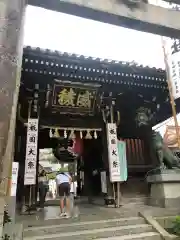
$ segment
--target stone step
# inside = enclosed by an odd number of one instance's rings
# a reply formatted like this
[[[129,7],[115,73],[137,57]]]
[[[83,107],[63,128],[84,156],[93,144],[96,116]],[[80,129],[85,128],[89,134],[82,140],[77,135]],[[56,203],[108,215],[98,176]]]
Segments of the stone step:
[[[44,235],[37,236],[33,236],[25,237],[24,235],[24,240],[68,240],[85,240],[94,239],[105,238],[114,237],[119,236],[117,237],[123,236],[123,237],[127,235],[145,233],[149,232],[153,232],[153,227],[147,224],[142,224],[130,225],[114,227],[103,228],[99,228],[97,223],[97,227],[96,229],[75,231],[75,232],[71,230],[71,227],[68,228],[68,232],[64,232],[62,228],[62,232],[52,234],[52,233],[45,232]],[[121,238],[124,239],[126,238]]]
[[[47,226],[31,227],[25,228],[24,232],[24,236],[26,237],[39,236],[47,234],[62,233],[71,231],[72,232],[80,231],[85,230],[91,230],[99,228],[105,228],[114,227],[127,226],[138,224],[144,224],[145,222],[143,218],[139,217],[130,217],[130,218],[110,219],[106,220],[92,221],[71,223],[52,225]]]
[[[122,209],[124,211],[113,214],[111,213],[112,209],[111,208],[107,208],[106,211],[101,214],[91,213],[84,214],[80,213],[79,217],[75,218],[65,219],[60,218],[59,215],[51,217],[47,217],[49,218],[45,220],[41,217],[32,220],[28,219],[29,220],[23,219],[23,222],[24,228],[33,227],[42,227],[54,225],[59,225],[64,224],[64,221],[70,224],[75,222],[82,223],[86,222],[101,221],[103,218],[104,220],[111,219],[128,218],[135,217],[139,217],[139,212],[137,211]]]
[[[134,234],[123,236],[109,237],[108,240],[134,240],[132,239],[137,240],[162,240],[162,239],[158,233],[152,232],[145,232],[147,233]],[[99,240],[107,240],[107,238],[98,238],[100,239],[96,239]]]

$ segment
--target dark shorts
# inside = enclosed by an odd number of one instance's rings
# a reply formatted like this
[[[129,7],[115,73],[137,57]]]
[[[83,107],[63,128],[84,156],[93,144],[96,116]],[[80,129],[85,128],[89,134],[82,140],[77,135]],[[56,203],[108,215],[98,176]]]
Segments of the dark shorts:
[[[70,184],[68,183],[63,183],[59,185],[59,195],[60,197],[69,196],[70,194]]]

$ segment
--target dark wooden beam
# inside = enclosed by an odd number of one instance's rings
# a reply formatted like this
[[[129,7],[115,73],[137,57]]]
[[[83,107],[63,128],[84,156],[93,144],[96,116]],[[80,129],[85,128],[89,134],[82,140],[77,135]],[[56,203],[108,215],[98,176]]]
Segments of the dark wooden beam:
[[[127,6],[120,1],[116,0],[106,0],[106,2],[99,0],[83,1],[85,0],[28,0],[28,4],[35,6],[40,7],[51,10],[61,12],[78,16],[103,22],[125,27],[138,30],[152,33],[176,38],[180,38],[180,21],[179,23],[180,16],[180,12],[173,10],[171,10],[149,4],[143,3],[137,8],[132,9]]]

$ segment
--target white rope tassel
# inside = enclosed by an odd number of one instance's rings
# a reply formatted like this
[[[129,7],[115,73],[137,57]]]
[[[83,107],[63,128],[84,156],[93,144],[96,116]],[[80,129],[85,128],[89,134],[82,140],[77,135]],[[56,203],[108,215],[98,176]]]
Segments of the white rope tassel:
[[[95,129],[94,134],[94,138],[97,139],[97,133]]]
[[[75,139],[76,137],[74,131],[75,130],[71,130],[71,132],[69,138],[71,139]]]
[[[64,130],[64,138],[67,138],[67,132],[68,131]]]
[[[90,133],[90,130],[87,130],[87,133],[85,138],[88,139],[92,139],[92,137]]]
[[[51,130],[50,128],[49,133],[49,137],[52,138],[53,138],[52,128]]]
[[[81,130],[80,132],[80,138],[82,139],[83,138],[83,134]]]
[[[57,127],[55,130],[55,134],[54,134],[56,138],[59,138],[60,137]]]

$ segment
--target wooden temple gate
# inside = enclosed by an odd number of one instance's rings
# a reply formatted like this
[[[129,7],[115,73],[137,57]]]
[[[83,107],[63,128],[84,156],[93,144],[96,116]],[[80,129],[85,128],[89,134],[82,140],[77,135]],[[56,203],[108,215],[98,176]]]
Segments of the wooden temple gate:
[[[108,172],[108,161],[106,131],[106,122],[110,121],[110,109],[113,104],[114,123],[117,123],[117,133],[118,139],[123,139],[126,143],[128,167],[129,174],[137,177],[145,175],[156,164],[151,154],[149,139],[152,130],[151,125],[143,129],[139,128],[136,123],[137,113],[138,109],[143,108],[151,114],[153,125],[161,121],[166,117],[171,114],[171,107],[167,100],[168,96],[167,84],[164,70],[139,66],[133,66],[127,63],[107,60],[87,58],[66,53],[52,52],[50,50],[34,49],[28,47],[24,48],[21,83],[18,107],[16,135],[15,160],[20,163],[19,186],[18,195],[19,201],[22,201],[21,193],[24,186],[24,171],[28,112],[29,102],[31,102],[31,117],[39,118],[39,132],[38,149],[47,148],[56,148],[57,142],[54,138],[50,138],[50,129],[59,129],[58,133],[62,138],[65,133],[69,135],[77,132],[82,133],[84,137],[90,133],[92,138],[97,134],[97,138],[101,144],[101,168]],[[83,102],[78,100],[83,96]],[[70,94],[71,98],[67,98],[67,94]],[[87,97],[91,95],[91,99]]]
[[[1,157],[1,184],[3,178],[7,178],[9,175],[9,170],[11,167],[13,151],[13,141],[14,143],[13,133],[15,125],[15,120],[17,101],[19,91],[21,66],[22,46],[21,42],[22,38],[22,26],[24,13],[26,2],[22,0],[13,1],[15,0],[7,1],[3,0],[1,4],[2,6],[0,10],[3,19],[2,28],[3,28],[0,47],[2,55],[1,64],[1,101],[1,121],[0,125],[1,131],[1,149],[0,153]],[[142,87],[155,88],[155,96],[161,96],[158,102],[161,103],[161,111],[157,117],[157,122],[161,121],[170,116],[170,109],[165,99],[167,96],[167,92],[163,90],[166,84],[165,75],[164,71],[157,71],[153,69],[150,70],[146,68],[143,70],[142,68],[138,73],[137,69],[134,71],[130,71],[130,76],[132,81],[123,81],[122,85],[126,84],[132,86]],[[24,151],[26,139],[26,129],[19,119],[17,120],[16,139],[18,143],[15,143],[16,147],[15,160],[20,162],[22,167],[24,160]],[[162,32],[160,33],[170,36],[179,37],[179,30],[176,24],[177,23],[176,18],[169,17],[173,22],[163,28],[161,25]],[[7,185],[7,181],[5,181],[5,185],[1,186],[1,209],[0,213],[2,221],[4,211],[4,196],[6,195]],[[153,10],[149,4],[146,9],[150,12],[150,7],[152,13],[162,12],[169,16],[179,13],[171,12],[168,10],[156,8],[156,6]],[[156,18],[156,24],[152,23],[149,30],[149,25],[139,24],[134,24],[137,26],[144,26],[143,30],[147,30],[152,31],[151,27],[156,28],[155,32],[160,31],[158,25],[160,24]],[[47,70],[47,65],[46,65],[39,73],[44,75],[43,77],[47,79],[46,74],[48,72],[49,76],[53,73],[56,77],[60,76],[59,73]],[[150,79],[149,83],[134,83],[134,76],[144,80]],[[39,1],[29,0],[29,4],[44,6],[44,1]],[[27,102],[23,102],[22,98],[23,91],[21,86],[20,98],[19,102],[23,103],[23,108],[27,110]],[[129,76],[125,69],[121,67],[121,77],[126,77],[126,73]],[[56,8],[52,10],[56,10],[58,9],[56,4],[61,4],[58,0],[53,5],[51,1],[46,1]],[[115,23],[122,24],[122,18],[114,18]],[[34,89],[35,85],[32,80],[30,88],[26,85],[25,89]],[[34,67],[32,68],[24,68],[23,72],[28,71],[32,73]],[[164,27],[164,21],[169,24],[168,18],[161,19]],[[116,71],[109,71],[109,75],[119,72],[116,67]],[[105,82],[112,78],[106,76],[102,79]],[[152,19],[155,19],[153,14],[150,14]],[[132,26],[131,22],[128,18],[128,23]],[[93,11],[95,13],[99,16],[99,12]],[[24,84],[23,80],[21,78],[21,84]],[[23,98],[29,98],[29,94]],[[62,11],[62,7],[60,6],[59,11]],[[146,17],[146,11],[142,11],[145,13],[144,17]],[[146,77],[143,74],[145,69]],[[130,11],[125,11],[126,15]],[[34,79],[31,75],[30,80]],[[75,14],[74,8],[71,8]],[[11,23],[8,26],[7,21]],[[167,28],[170,28],[168,32],[167,34]],[[133,14],[137,14],[136,10]],[[11,17],[13,12],[13,20]],[[112,19],[112,15],[108,16]],[[96,75],[96,81],[98,78],[96,73]],[[46,3],[46,8],[49,8]],[[106,66],[104,71],[107,71]],[[138,10],[142,13],[141,9]],[[160,14],[154,14],[158,16]],[[145,21],[145,19],[139,19]],[[1,231],[2,229],[2,223],[1,225]]]

